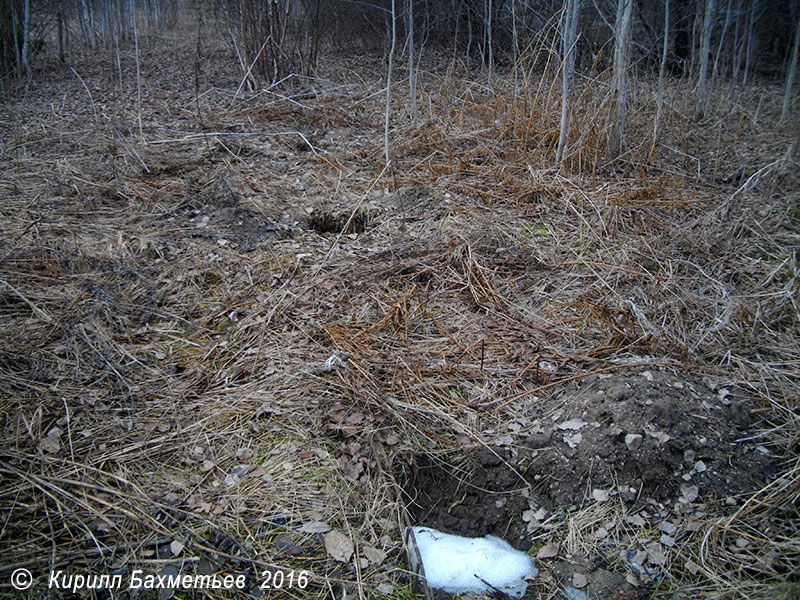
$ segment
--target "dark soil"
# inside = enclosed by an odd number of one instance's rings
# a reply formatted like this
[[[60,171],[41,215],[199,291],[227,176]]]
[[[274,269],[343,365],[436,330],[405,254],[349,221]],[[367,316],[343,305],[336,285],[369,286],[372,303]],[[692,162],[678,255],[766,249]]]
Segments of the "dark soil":
[[[643,513],[656,521],[672,514],[691,513],[693,504],[706,500],[735,503],[735,495],[761,487],[774,474],[775,466],[766,449],[749,440],[758,425],[749,404],[728,390],[716,388],[713,383],[669,371],[649,370],[621,375],[595,375],[560,390],[550,398],[530,400],[527,411],[520,414],[496,447],[467,450],[454,464],[438,464],[428,456],[419,458],[414,466],[407,489],[409,510],[415,523],[466,536],[498,535],[522,550],[531,549],[533,536],[541,532],[530,512],[539,510],[545,522],[555,515],[570,513],[594,502],[593,490],[608,491],[608,500],[623,503],[626,514]],[[608,544],[604,555],[549,561],[550,576],[568,584],[575,572],[587,573],[589,597],[646,597],[645,591],[625,583],[625,565],[611,565],[621,550],[617,544]]]

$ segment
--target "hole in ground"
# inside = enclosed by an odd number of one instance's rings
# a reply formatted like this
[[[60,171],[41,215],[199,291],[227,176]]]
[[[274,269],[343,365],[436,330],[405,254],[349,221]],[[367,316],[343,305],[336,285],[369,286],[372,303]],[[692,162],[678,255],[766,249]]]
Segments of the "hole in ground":
[[[312,214],[307,217],[308,226],[312,229],[321,233],[338,233],[342,232],[346,234],[355,233],[362,233],[365,231],[371,216],[368,211],[361,209],[357,210],[350,221],[351,213],[336,213],[323,209],[316,209]],[[347,221],[350,220],[349,226]]]

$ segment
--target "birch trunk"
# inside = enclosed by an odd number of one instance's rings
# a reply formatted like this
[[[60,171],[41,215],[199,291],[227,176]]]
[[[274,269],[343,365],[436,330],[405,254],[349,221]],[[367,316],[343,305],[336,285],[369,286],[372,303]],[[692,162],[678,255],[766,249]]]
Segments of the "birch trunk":
[[[742,64],[742,54],[744,46],[744,41],[742,33],[743,24],[741,16],[742,12],[742,0],[737,0],[737,13],[736,26],[734,34],[733,57],[731,68],[731,85],[730,102],[733,103],[735,101],[739,75]]]
[[[755,44],[755,18],[759,3],[758,1],[754,1],[752,4],[748,13],[747,30],[746,34],[747,38],[745,56],[745,63],[742,84],[746,85],[749,78],[751,68],[753,51]]]
[[[661,61],[659,71],[657,105],[654,128],[653,143],[651,154],[651,158],[655,149],[660,133],[661,120],[663,111],[664,89],[664,84],[667,61],[668,57],[669,43],[670,19],[670,0],[665,0],[664,42],[663,43]]]
[[[700,70],[698,78],[697,98],[695,110],[695,119],[700,119],[704,114],[708,103],[709,97],[707,86],[710,46],[716,0],[705,0],[705,12],[703,23],[700,46]]]
[[[407,10],[408,24],[409,70],[409,87],[411,115],[412,119],[416,119],[417,115],[416,80],[415,58],[414,49],[414,23],[413,0],[408,0]]]
[[[454,40],[453,59],[453,63],[455,63],[457,56],[458,40],[460,24],[460,18],[461,4],[456,5],[456,0],[451,0],[451,9],[454,16],[455,23],[454,24]]]
[[[562,73],[562,97],[561,110],[560,131],[555,161],[559,164],[562,162],[567,134],[569,103],[569,98],[574,68],[575,48],[578,14],[579,0],[565,0],[561,19]]]
[[[81,24],[86,42],[93,50],[96,46],[96,42],[94,32],[93,11],[89,0],[81,0]]]
[[[390,165],[389,138],[389,128],[391,100],[391,81],[392,77],[393,61],[396,45],[396,9],[395,0],[391,0],[391,43],[389,55],[387,74],[386,100],[385,113],[384,144],[386,165]]]
[[[22,62],[22,71],[25,76],[30,76],[30,4],[30,0],[24,0],[23,26],[21,58]]]
[[[624,129],[626,117],[627,75],[630,35],[632,15],[633,0],[618,0],[615,28],[615,41],[613,85],[615,118],[612,128],[610,143],[610,154],[612,159],[616,159],[621,154],[624,141]]]
[[[468,36],[466,50],[465,60],[466,64],[467,72],[469,72],[471,64],[471,49],[473,38],[472,22],[471,13],[469,6],[468,5],[466,9],[467,19],[467,24]]]
[[[511,0],[510,6],[512,23],[512,34],[513,56],[513,71],[514,91],[515,95],[519,88],[518,80],[519,78],[519,42],[517,28],[517,20],[515,6],[515,0]]]
[[[712,82],[712,87],[718,76],[718,68],[725,41],[726,35],[728,31],[732,14],[731,5],[730,7],[730,0],[726,8],[726,17],[724,23],[722,32],[719,40],[713,68],[711,80]]]
[[[492,36],[493,6],[492,0],[488,0],[487,15],[487,36],[488,58],[488,87],[491,88],[493,68],[493,43]]]
[[[792,90],[796,74],[798,59],[798,54],[800,51],[800,15],[795,26],[794,42],[789,67],[787,73],[786,85],[780,120],[781,123],[784,123],[789,113],[790,103],[792,95]]]

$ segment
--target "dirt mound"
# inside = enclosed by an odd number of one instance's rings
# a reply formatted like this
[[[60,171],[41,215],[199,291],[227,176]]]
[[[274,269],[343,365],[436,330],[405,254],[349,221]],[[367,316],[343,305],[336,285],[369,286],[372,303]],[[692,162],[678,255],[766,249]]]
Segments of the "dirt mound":
[[[755,424],[749,402],[726,389],[710,387],[705,382],[687,379],[670,372],[649,371],[627,376],[597,376],[584,380],[580,387],[567,388],[548,402],[547,417],[536,417],[519,451],[520,459],[530,458],[529,472],[541,477],[536,483],[534,493],[547,508],[579,504],[596,488],[607,488],[616,485],[623,490],[623,500],[630,501],[640,496],[666,502],[673,498],[687,482],[697,486],[701,493],[722,497],[756,489],[773,468],[771,459],[753,443],[746,443]]]
[[[664,371],[648,370],[633,374],[592,376],[545,399],[532,399],[504,432],[497,432],[496,447],[475,449],[464,455],[457,465],[437,463],[428,456],[417,461],[408,487],[409,509],[415,522],[466,536],[499,535],[523,550],[530,549],[543,532],[576,511],[606,503],[632,522],[657,528],[664,519],[692,515],[704,500],[721,500],[735,505],[735,495],[757,489],[771,476],[774,467],[767,450],[748,440],[755,424],[748,401],[712,383]],[[611,536],[602,556],[575,555],[551,562],[550,575],[568,583],[576,573],[588,573],[587,592],[635,598],[639,592],[625,580],[633,569],[637,583],[653,583],[658,573],[647,565],[658,564],[662,547],[648,547],[652,560],[634,566],[618,559],[621,551],[631,559],[647,547],[641,539]],[[604,536],[614,527],[604,524]]]

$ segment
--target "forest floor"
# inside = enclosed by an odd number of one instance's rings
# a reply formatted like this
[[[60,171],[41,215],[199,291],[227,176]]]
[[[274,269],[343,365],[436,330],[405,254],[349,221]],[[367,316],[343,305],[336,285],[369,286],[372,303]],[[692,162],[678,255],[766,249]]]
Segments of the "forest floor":
[[[640,81],[632,88],[627,153],[613,163],[604,159],[604,77],[581,82],[564,166],[553,167],[559,110],[551,79],[531,79],[516,93],[509,73],[497,75],[492,88],[432,57],[422,76],[418,115],[412,119],[404,82],[394,88],[390,137],[392,164],[384,168],[382,64],[374,49],[331,52],[319,78],[291,78],[281,86],[255,93],[239,88],[241,73],[231,47],[205,39],[200,47],[186,30],[139,39],[139,46],[72,56],[69,68],[44,57],[29,84],[7,92],[0,115],[0,398],[2,505],[0,591],[12,593],[10,573],[26,567],[35,577],[30,597],[62,597],[47,586],[49,572],[112,575],[190,573],[245,574],[244,597],[408,598],[424,592],[409,571],[403,528],[419,523],[467,536],[498,535],[535,556],[540,575],[528,588],[526,598],[798,598],[800,447],[798,392],[800,200],[797,118],[779,128],[780,89],[765,85],[740,90],[734,103],[723,88],[702,122],[692,123],[690,84],[669,83],[662,139],[652,148],[653,83]],[[126,597],[124,590],[85,592],[84,597]],[[185,590],[162,590],[158,598],[201,596]]]

